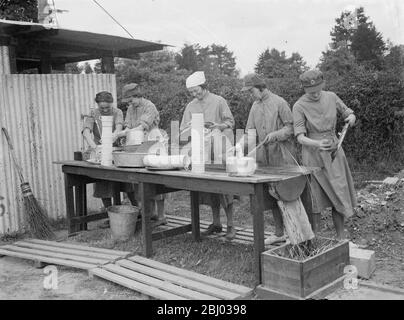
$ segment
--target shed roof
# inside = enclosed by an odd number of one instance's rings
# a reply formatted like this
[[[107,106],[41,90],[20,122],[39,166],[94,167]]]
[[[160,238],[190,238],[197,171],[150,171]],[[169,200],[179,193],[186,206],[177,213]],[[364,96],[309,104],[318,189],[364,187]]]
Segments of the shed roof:
[[[58,28],[52,25],[5,20],[0,20],[0,39],[2,44],[13,44],[16,48],[16,52],[17,58],[32,58],[39,57],[44,53],[49,53],[52,63],[67,63],[93,59],[97,59],[104,56],[109,56],[127,58],[133,58],[139,53],[164,49],[165,44],[104,34],[66,29]]]

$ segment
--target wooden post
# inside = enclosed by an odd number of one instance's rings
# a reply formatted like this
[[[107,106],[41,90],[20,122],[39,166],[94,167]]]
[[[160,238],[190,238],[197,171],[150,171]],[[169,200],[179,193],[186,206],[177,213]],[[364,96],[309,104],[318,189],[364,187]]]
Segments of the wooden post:
[[[141,199],[142,213],[142,229],[143,249],[143,253],[146,257],[150,257],[153,253],[152,244],[152,228],[151,215],[153,211],[151,199],[155,196],[155,186],[147,183],[141,182],[139,185],[139,190]]]
[[[65,190],[66,213],[67,218],[68,230],[68,235],[69,235],[76,232],[75,224],[72,220],[75,216],[74,198],[73,187],[70,182],[70,175],[68,174],[64,174]]]
[[[101,58],[101,72],[104,73],[115,73],[114,62],[114,57],[112,56],[105,56]]]
[[[76,214],[81,217],[83,217],[87,216],[87,201],[86,188],[86,184],[82,184],[75,187],[76,208]],[[87,230],[87,223],[80,223],[78,227],[79,232],[80,231]]]
[[[264,197],[263,184],[256,184],[255,187],[255,193],[250,195],[250,203],[251,213],[253,217],[254,248],[254,269],[255,277],[257,285],[261,283],[261,253],[265,250],[264,235],[264,219],[263,214],[264,210],[263,205],[264,201]]]
[[[196,241],[200,241],[200,225],[199,204],[199,193],[195,191],[191,191],[190,193],[191,197],[191,218],[192,230],[193,240]]]
[[[16,53],[15,46],[9,46],[8,48],[9,52],[9,56],[10,70],[10,74],[14,74],[18,73],[17,68]]]

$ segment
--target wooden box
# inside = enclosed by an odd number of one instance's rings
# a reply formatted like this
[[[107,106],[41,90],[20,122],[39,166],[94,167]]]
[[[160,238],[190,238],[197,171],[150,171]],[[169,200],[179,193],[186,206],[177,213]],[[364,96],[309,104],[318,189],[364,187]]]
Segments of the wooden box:
[[[304,299],[309,297],[323,288],[329,288],[331,284],[342,283],[344,276],[344,267],[349,264],[349,241],[340,242],[331,239],[321,238],[325,240],[332,241],[330,248],[318,254],[304,260],[300,261],[280,256],[279,253],[284,252],[290,248],[291,244],[286,244],[274,249],[266,251],[261,254],[261,266],[262,284],[260,287],[261,291],[267,289],[266,291],[274,294],[265,294],[265,298],[287,298]]]

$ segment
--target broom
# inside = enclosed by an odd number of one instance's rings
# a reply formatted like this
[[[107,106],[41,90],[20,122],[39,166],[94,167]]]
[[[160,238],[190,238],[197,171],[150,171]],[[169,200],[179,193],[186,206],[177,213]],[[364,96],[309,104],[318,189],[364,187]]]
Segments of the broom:
[[[20,185],[22,192],[24,204],[24,211],[28,225],[30,233],[35,237],[41,239],[54,238],[55,236],[51,228],[50,223],[46,214],[36,199],[33,194],[30,186],[28,182],[26,182],[23,176],[21,167],[19,165],[16,158],[11,140],[6,129],[7,128],[2,127],[2,131],[6,138],[8,145],[10,154],[11,154],[16,170],[19,176],[20,181]]]

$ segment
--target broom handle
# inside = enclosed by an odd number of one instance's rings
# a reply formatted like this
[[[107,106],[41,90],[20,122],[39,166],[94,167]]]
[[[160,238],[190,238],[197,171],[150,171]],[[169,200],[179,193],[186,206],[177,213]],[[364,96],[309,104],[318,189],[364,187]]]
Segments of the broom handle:
[[[6,138],[9,148],[9,150],[12,156],[14,164],[17,170],[21,183],[25,182],[24,181],[24,178],[22,174],[22,170],[17,161],[14,150],[13,145],[11,141],[11,139],[6,128],[2,127],[2,131]]]

